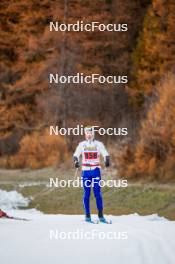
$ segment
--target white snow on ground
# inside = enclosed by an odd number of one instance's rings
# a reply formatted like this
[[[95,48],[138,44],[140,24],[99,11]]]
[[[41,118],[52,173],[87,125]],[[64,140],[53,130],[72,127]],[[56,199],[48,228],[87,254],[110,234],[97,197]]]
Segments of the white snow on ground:
[[[79,263],[84,264],[109,264],[175,264],[175,221],[169,221],[156,215],[146,216],[140,216],[136,214],[120,216],[107,216],[114,221],[112,225],[101,224],[95,225],[83,222],[84,216],[80,215],[45,215],[35,210],[10,210],[7,212],[11,215],[30,219],[30,221],[22,221],[6,219],[0,219],[0,264],[9,264],[13,263],[18,264],[75,264]]]
[[[49,187],[49,186],[48,182],[44,181],[27,181],[29,182],[26,181],[24,182],[19,184],[20,189],[21,188],[35,186],[40,186],[44,185],[45,187]]]
[[[6,210],[9,209],[21,207],[27,207],[30,201],[30,199],[26,198],[23,197],[22,194],[21,194],[16,191],[10,191],[0,190],[0,209]]]

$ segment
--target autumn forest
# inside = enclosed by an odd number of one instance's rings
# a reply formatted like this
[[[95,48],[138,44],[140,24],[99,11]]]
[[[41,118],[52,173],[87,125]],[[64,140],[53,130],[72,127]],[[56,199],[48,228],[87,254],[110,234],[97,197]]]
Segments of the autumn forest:
[[[79,124],[85,125],[89,124],[107,127],[124,127],[129,129],[127,137],[117,136],[101,138],[107,144],[112,156],[112,167],[118,171],[119,176],[130,179],[165,182],[175,180],[175,0],[93,0],[44,0],[40,1],[34,0],[2,0],[0,4],[0,22],[1,26],[0,37],[0,167],[11,169],[22,168],[36,169],[59,164],[71,159],[73,150],[81,137],[65,136],[49,136],[49,125],[56,125],[66,127],[73,127]],[[119,84],[49,84],[48,78],[50,73],[69,75],[75,75],[78,71],[87,75],[94,73],[104,75],[128,75],[128,83],[123,85]],[[125,32],[49,32],[49,21],[58,21],[62,23],[74,23],[78,20],[86,22],[97,21],[105,23],[127,24],[129,29]]]

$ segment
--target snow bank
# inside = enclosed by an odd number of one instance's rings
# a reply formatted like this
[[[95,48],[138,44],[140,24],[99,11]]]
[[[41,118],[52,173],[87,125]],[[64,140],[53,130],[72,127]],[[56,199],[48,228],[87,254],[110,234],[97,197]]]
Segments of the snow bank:
[[[30,199],[28,198],[24,198],[22,194],[21,194],[16,191],[9,191],[9,192],[4,190],[0,190],[0,208],[4,210],[7,210],[15,208],[23,207],[27,207],[30,201]]]

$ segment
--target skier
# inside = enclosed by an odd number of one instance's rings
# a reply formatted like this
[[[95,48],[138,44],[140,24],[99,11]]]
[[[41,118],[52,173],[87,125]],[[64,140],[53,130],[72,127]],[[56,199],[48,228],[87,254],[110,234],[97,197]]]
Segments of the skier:
[[[0,218],[5,217],[7,218],[8,217],[6,213],[0,209]]]
[[[28,221],[28,219],[17,217],[10,216],[6,213],[0,209],[0,218],[6,218],[16,220]]]
[[[100,162],[100,154],[103,156],[106,168],[110,166],[110,159],[109,154],[105,148],[102,142],[98,141],[94,139],[94,131],[93,127],[87,127],[84,129],[85,135],[85,140],[79,143],[73,155],[74,163],[76,168],[80,167],[79,157],[82,156],[82,177],[84,193],[83,201],[85,213],[85,220],[88,222],[94,222],[91,220],[90,209],[90,199],[91,185],[93,182],[93,190],[96,201],[96,205],[98,210],[98,215],[100,222],[104,222],[105,223],[107,222],[103,215],[103,201],[101,192],[101,188],[99,183],[101,179]]]

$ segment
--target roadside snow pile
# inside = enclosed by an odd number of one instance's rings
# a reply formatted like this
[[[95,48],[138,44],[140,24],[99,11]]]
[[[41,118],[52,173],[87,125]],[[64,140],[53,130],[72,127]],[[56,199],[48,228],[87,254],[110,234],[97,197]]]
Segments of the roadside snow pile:
[[[22,197],[24,196],[16,191],[9,191],[9,192],[4,190],[0,190],[0,207],[2,210],[6,210],[18,208],[23,207],[27,207],[30,201],[30,199],[28,198]]]

